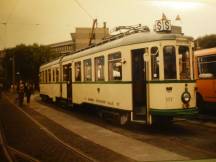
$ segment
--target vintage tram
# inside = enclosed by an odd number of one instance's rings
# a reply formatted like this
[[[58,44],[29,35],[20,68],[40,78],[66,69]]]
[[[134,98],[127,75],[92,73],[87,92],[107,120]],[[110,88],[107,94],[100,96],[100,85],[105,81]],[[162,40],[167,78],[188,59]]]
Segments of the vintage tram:
[[[103,41],[95,45],[68,55],[63,56],[55,60],[45,64],[40,67],[40,94],[43,99],[51,98],[54,101],[64,101],[72,106],[76,105],[89,104],[96,105],[100,114],[104,114],[109,113],[118,116],[120,124],[124,124],[128,121],[144,122],[151,126],[153,120],[158,118],[167,119],[171,119],[176,116],[187,115],[192,115],[197,113],[195,83],[193,72],[193,39],[180,33],[176,34],[171,32],[162,32],[136,31],[126,34],[121,34],[117,37],[112,38]]]

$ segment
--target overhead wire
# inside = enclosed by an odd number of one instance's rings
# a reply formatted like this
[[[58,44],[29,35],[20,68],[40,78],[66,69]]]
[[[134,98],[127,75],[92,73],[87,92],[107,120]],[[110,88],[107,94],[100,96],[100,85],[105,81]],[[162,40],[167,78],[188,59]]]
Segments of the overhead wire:
[[[92,19],[94,19],[92,15],[84,8],[78,0],[74,0],[81,9]]]

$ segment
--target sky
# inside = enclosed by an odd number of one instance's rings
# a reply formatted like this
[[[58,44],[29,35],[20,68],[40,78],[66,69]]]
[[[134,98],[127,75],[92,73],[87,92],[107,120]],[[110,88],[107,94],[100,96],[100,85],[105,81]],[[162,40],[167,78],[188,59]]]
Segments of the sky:
[[[71,40],[70,33],[75,32],[75,27],[92,27],[93,19],[97,18],[98,22],[98,27],[102,27],[104,20],[109,28],[110,29],[122,25],[135,25],[139,24],[146,25],[152,30],[155,20],[161,19],[163,12],[170,21],[172,24],[176,24],[175,19],[177,15],[180,15],[181,21],[177,24],[181,25],[184,34],[195,38],[209,34],[216,34],[216,0],[0,0],[0,50],[6,48],[13,47],[21,43],[28,44],[38,43],[44,45],[64,41]]]

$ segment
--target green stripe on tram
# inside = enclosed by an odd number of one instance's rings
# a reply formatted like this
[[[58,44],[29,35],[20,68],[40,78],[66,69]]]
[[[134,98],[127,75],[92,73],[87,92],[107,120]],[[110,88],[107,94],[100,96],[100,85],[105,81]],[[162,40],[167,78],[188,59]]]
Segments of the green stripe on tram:
[[[150,112],[152,115],[159,116],[177,116],[190,115],[194,115],[198,113],[198,109],[195,107],[191,107],[193,108],[187,108],[181,109],[183,108],[179,109],[181,108],[177,109],[178,108],[172,109],[162,109],[150,108]]]
[[[75,81],[77,82],[72,82],[72,84],[131,84],[134,82],[130,81],[83,81],[85,82],[79,81]],[[154,80],[150,81],[144,81],[144,83],[155,84],[159,84],[174,83],[195,83],[195,80]],[[65,82],[55,82],[43,83],[39,83],[42,84],[67,84],[67,81],[63,81]]]
[[[93,82],[89,81],[87,82],[72,82],[72,84],[130,84],[133,82],[129,81],[95,81],[97,82],[91,81]]]
[[[146,81],[151,84],[151,83],[156,84],[172,83],[194,83],[197,81],[193,80],[154,80],[150,81]]]

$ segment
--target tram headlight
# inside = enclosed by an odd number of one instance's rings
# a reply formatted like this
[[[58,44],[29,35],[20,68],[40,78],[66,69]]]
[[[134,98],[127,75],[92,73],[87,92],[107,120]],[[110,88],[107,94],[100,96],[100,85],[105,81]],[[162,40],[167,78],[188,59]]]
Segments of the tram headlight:
[[[191,97],[190,93],[188,92],[184,92],[181,97],[183,103],[188,103],[190,101]]]

